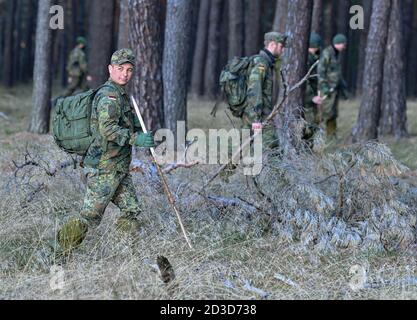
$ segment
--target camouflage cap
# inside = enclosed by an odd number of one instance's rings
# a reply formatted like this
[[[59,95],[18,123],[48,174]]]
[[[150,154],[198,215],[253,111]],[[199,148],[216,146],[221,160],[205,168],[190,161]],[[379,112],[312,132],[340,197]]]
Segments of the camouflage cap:
[[[264,39],[266,43],[267,43],[272,41],[283,44],[285,47],[287,40],[287,36],[281,33],[273,31],[267,33],[265,33],[264,38]]]
[[[132,64],[133,65],[135,65],[135,57],[132,50],[131,49],[123,48],[114,52],[111,58],[111,64],[120,65],[128,62]]]
[[[318,33],[312,32],[310,36],[309,45],[310,48],[320,48],[322,45],[322,39]]]
[[[87,42],[85,38],[86,37],[78,36],[76,39],[76,43],[78,44],[82,44],[86,45],[86,41]]]
[[[340,44],[347,44],[347,37],[343,34],[336,34],[338,35],[334,36],[333,41],[333,45]]]

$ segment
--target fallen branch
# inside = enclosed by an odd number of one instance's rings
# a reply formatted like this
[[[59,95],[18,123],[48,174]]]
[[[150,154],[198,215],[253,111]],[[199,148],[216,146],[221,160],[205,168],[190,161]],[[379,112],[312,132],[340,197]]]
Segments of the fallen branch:
[[[2,118],[8,121],[10,121],[10,119],[7,115],[2,112],[0,112],[0,118]]]
[[[187,163],[174,163],[169,165],[163,169],[163,172],[166,174],[168,174],[175,170],[179,168],[190,168],[195,166],[199,164],[199,161],[193,161],[195,162]]]

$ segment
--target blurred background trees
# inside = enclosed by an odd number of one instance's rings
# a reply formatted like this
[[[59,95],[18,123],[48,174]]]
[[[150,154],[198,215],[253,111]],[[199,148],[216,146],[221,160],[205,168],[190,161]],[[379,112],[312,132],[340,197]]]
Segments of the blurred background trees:
[[[65,12],[65,28],[61,30],[52,30],[50,71],[55,91],[66,85],[67,77],[65,68],[70,50],[74,47],[77,36],[86,36],[88,43],[89,72],[93,78],[93,86],[97,86],[107,79],[107,67],[111,54],[115,49],[128,46],[135,50],[138,60],[138,71],[131,87],[132,91],[137,98],[149,126],[155,129],[162,126],[172,126],[172,120],[186,118],[186,95],[215,100],[219,95],[218,77],[227,60],[235,55],[251,55],[257,53],[263,44],[263,34],[271,30],[286,31],[294,13],[289,9],[295,0],[188,0],[186,5],[179,1],[157,0],[52,0],[51,4],[61,5]],[[306,34],[313,30],[321,33],[326,47],[336,33],[345,33],[349,40],[348,51],[342,55],[344,75],[351,93],[360,97],[364,89],[368,94],[369,74],[366,69],[379,74],[378,93],[375,110],[371,114],[362,109],[357,128],[372,126],[372,134],[362,134],[363,139],[375,138],[380,134],[393,134],[398,137],[406,135],[406,98],[415,98],[417,94],[417,28],[417,0],[307,0],[312,8],[309,18],[312,26],[303,29]],[[10,87],[36,80],[34,75],[36,39],[36,19],[40,2],[35,0],[0,0],[0,84]],[[365,15],[365,29],[355,31],[349,27],[350,14],[349,10],[352,5],[362,5]],[[371,15],[385,4],[389,5],[383,27],[385,35],[368,33],[372,28]],[[383,48],[379,48],[383,57],[378,60],[370,47],[386,36]],[[298,55],[287,58],[296,65],[304,63],[305,55]],[[165,115],[178,111],[172,119]],[[297,24],[302,25],[305,21],[298,20]],[[308,41],[308,33],[302,41]]]

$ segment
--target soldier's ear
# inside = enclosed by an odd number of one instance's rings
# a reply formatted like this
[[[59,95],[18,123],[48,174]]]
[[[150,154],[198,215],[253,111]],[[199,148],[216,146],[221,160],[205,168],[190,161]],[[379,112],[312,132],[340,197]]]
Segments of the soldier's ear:
[[[108,65],[108,70],[110,75],[112,72],[113,67],[110,63],[110,65]]]

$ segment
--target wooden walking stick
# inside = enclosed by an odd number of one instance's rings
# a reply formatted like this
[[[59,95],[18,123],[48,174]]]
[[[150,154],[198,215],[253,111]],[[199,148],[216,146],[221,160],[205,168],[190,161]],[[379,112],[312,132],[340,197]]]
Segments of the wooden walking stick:
[[[178,210],[175,203],[175,200],[170,189],[166,178],[164,174],[156,160],[156,157],[154,148],[150,148],[151,154],[154,162],[157,168],[158,173],[161,179],[164,190],[167,196],[168,200],[177,216],[181,229],[188,245],[192,249],[191,243],[187,235]],[[140,122],[141,127],[143,132],[146,133],[148,132],[135,99],[132,95],[131,98],[137,116]]]

